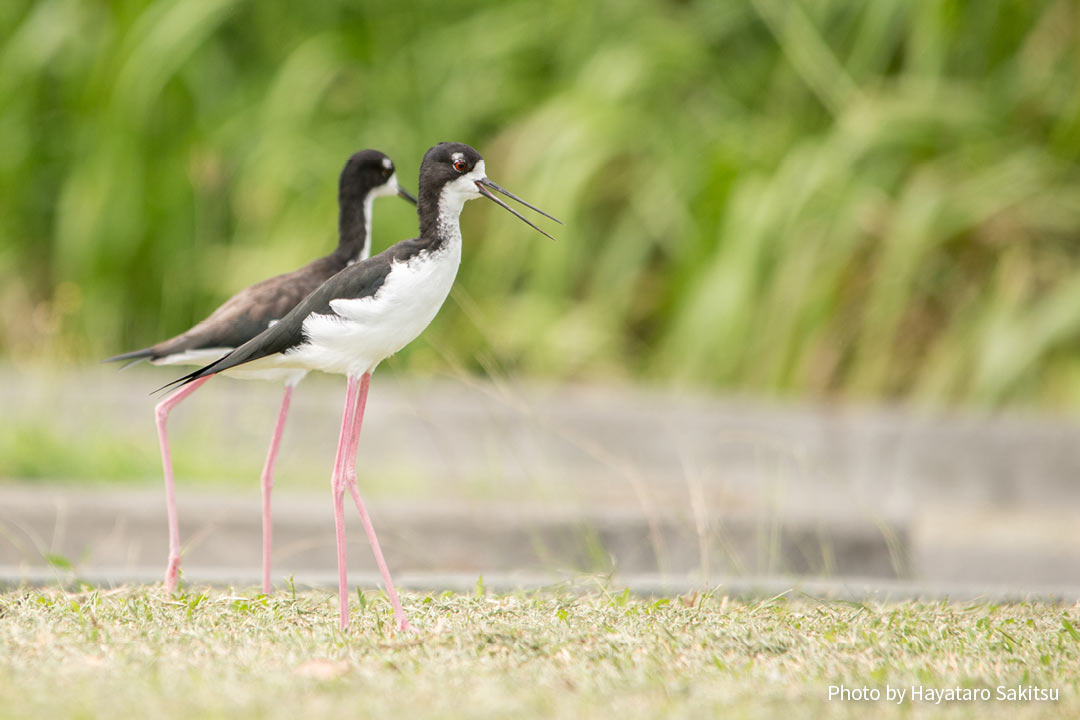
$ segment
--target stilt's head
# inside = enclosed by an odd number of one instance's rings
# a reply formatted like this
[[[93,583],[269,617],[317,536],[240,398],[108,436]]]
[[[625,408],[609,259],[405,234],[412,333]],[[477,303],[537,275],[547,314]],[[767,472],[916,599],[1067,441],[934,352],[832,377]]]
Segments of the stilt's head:
[[[487,178],[484,160],[475,149],[463,143],[441,143],[428,150],[421,164],[419,182],[419,209],[422,229],[440,214],[450,215],[455,222],[466,201],[482,196],[488,198],[546,236],[552,237],[497,198],[490,190],[495,190],[531,209],[557,222],[561,222],[497,185]]]
[[[417,199],[398,185],[394,164],[388,156],[377,150],[368,149],[354,153],[347,162],[341,173],[339,181],[339,201],[342,207],[353,202],[363,202],[365,198],[398,195],[416,205]]]
[[[374,198],[396,194],[414,204],[418,201],[398,184],[394,165],[388,156],[378,150],[366,150],[355,153],[350,157],[341,173],[339,181],[339,246],[336,252],[353,261],[369,257],[371,242],[371,224]]]

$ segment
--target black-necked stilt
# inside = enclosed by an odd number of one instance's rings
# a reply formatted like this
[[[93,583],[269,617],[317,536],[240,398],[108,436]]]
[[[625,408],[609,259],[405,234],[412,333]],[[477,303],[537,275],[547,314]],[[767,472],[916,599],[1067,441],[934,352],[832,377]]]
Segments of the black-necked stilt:
[[[376,197],[396,194],[415,204],[417,200],[398,184],[394,165],[388,156],[376,150],[364,150],[351,156],[341,173],[339,181],[339,244],[335,251],[293,272],[276,276],[249,287],[233,296],[204,320],[182,334],[153,346],[113,357],[105,361],[138,361],[144,359],[159,365],[203,365],[221,357],[252,339],[286,314],[311,292],[342,269],[369,257],[372,204]],[[271,506],[270,497],[273,481],[273,469],[293,389],[306,373],[304,369],[239,368],[228,375],[249,379],[283,380],[286,387],[262,474],[263,524],[263,591],[270,593]],[[165,479],[170,551],[164,586],[170,591],[176,588],[180,558],[179,535],[172,466],[166,424],[170,411],[208,379],[208,374],[168,397],[156,406],[155,413]]]
[[[358,489],[355,471],[355,457],[371,374],[379,363],[416,338],[434,318],[450,291],[460,262],[462,239],[458,220],[465,202],[484,195],[540,232],[552,237],[493,195],[492,189],[550,218],[555,219],[505,190],[486,178],[483,158],[471,147],[463,144],[443,143],[429,149],[422,162],[419,179],[420,237],[402,241],[366,260],[349,266],[325,282],[278,322],[221,359],[172,383],[189,387],[218,372],[245,366],[283,372],[315,370],[347,375],[347,391],[332,480],[338,559],[341,628],[348,625],[348,605],[343,498],[346,487],[354,499],[390,598],[399,629],[409,627]]]

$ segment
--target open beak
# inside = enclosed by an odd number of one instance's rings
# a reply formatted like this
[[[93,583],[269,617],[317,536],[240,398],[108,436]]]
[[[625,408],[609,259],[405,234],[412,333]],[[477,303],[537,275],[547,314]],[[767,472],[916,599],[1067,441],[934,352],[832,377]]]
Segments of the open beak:
[[[408,201],[414,205],[418,204],[417,198],[411,194],[399,185],[395,179],[395,190],[397,195],[402,198]]]
[[[560,224],[564,224],[549,214],[532,205],[484,177],[475,181],[480,194],[496,203],[542,234],[554,240],[555,238],[540,228],[508,205],[492,193],[488,188],[496,191],[540,214]]]

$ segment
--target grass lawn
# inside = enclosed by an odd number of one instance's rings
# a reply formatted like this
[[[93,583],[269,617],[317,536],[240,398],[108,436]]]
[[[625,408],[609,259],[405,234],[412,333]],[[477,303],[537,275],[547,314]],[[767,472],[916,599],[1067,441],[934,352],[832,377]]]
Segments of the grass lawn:
[[[899,717],[1051,717],[1080,715],[1077,685],[1080,680],[1080,608],[1043,604],[1004,605],[935,603],[851,604],[796,597],[754,601],[732,600],[719,593],[659,600],[603,591],[585,596],[544,593],[405,595],[406,608],[419,632],[393,633],[389,603],[376,591],[352,599],[353,626],[345,633],[336,630],[336,601],[329,591],[279,592],[272,597],[208,589],[169,596],[154,587],[70,592],[24,588],[0,594],[0,717],[230,717],[621,717]],[[998,686],[1056,688],[1059,701],[962,701],[938,705],[909,699],[912,685],[928,688],[987,688],[995,699]],[[849,688],[902,688],[909,694],[903,704],[829,700],[830,684]]]

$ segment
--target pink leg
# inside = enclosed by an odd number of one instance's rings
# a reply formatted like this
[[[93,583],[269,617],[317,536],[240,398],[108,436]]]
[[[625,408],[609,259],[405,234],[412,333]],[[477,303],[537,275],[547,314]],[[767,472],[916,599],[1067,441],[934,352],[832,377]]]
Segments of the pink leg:
[[[286,384],[279,413],[261,477],[263,513],[263,593],[268,595],[271,591],[270,577],[272,533],[271,508],[271,493],[273,486],[273,470],[288,411],[290,404],[293,385]]]
[[[404,613],[385,561],[373,526],[359,493],[355,468],[355,460],[370,381],[370,373],[365,373],[361,378],[347,451],[344,457],[344,473],[347,485],[357,507],[377,564],[383,578],[399,630],[412,629]]]
[[[343,630],[347,628],[349,619],[348,604],[348,597],[344,510],[343,501],[345,485],[343,474],[345,451],[347,447],[357,388],[356,379],[350,376],[348,382],[342,424],[331,482],[336,532],[339,586],[340,628]]]
[[[174,407],[212,377],[212,375],[198,379],[184,386],[158,404],[155,409],[155,415],[163,466],[166,493],[167,511],[169,530],[169,559],[164,584],[167,591],[173,592],[177,587],[180,558],[180,546],[173,473],[166,426],[168,415]]]

